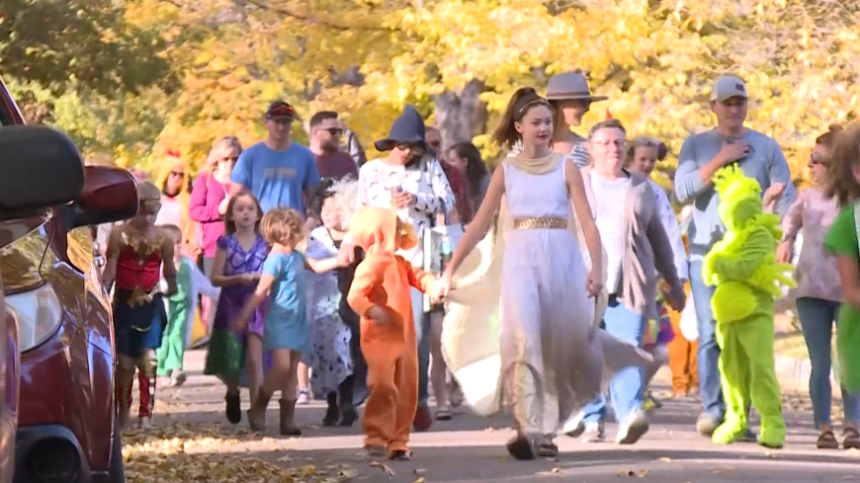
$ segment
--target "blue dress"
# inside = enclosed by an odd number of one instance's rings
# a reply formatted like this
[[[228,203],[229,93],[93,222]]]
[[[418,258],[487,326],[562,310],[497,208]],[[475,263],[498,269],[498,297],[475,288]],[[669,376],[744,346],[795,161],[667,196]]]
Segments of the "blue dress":
[[[305,277],[305,256],[296,250],[289,253],[270,253],[263,266],[263,273],[275,277],[270,292],[270,303],[266,314],[263,340],[265,350],[284,349],[303,352],[311,349],[307,313]]]

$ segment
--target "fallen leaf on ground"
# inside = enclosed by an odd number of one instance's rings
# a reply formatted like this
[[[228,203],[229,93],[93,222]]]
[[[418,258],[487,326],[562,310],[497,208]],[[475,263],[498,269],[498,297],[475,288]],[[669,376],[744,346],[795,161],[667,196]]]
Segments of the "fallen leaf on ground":
[[[551,469],[551,473],[553,474],[557,474],[561,473],[561,469],[557,467],[555,467]]]
[[[426,483],[426,479],[423,477],[418,477],[420,478],[416,479],[414,483]]]
[[[378,462],[371,462],[370,465],[372,467],[376,467],[381,469],[386,472],[389,476],[395,476],[395,472],[388,466],[382,463]]]
[[[179,425],[170,425],[123,435],[123,456],[127,483],[197,482],[208,481],[223,483],[346,483],[351,481],[352,470],[341,467],[322,468],[312,464],[297,468],[287,467],[290,457],[286,455],[266,460],[239,451],[236,457],[222,452],[222,448],[233,448],[244,443],[234,438],[237,432],[218,427],[190,427]]]
[[[658,461],[665,463],[670,463],[674,461],[671,458],[667,457],[662,457],[661,459],[660,457]]]
[[[648,474],[649,471],[646,469],[644,469],[639,471],[638,476],[640,478],[645,478]]]
[[[412,472],[416,475],[422,475],[426,474],[427,470],[425,469],[416,469]]]

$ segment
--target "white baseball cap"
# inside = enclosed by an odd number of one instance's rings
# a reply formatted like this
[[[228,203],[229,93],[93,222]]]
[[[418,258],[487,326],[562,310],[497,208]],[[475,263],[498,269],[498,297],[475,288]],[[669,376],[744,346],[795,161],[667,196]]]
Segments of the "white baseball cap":
[[[713,101],[721,102],[733,97],[737,97],[748,98],[748,95],[746,85],[744,81],[735,75],[722,75],[714,83],[711,94],[710,100]]]

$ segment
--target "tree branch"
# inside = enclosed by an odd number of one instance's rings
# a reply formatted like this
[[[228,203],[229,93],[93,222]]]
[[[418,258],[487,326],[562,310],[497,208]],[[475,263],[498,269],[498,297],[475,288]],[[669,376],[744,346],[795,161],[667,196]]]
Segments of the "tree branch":
[[[337,23],[311,15],[300,13],[284,7],[276,7],[258,0],[236,0],[248,5],[253,6],[259,9],[274,12],[301,21],[318,25],[340,31],[360,30],[371,31],[395,31],[398,29],[387,27],[364,25],[349,25]]]

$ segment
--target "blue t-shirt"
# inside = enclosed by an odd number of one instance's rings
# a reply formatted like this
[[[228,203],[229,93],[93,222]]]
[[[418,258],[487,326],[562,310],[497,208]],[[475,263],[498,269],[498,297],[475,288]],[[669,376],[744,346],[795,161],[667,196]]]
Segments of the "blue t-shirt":
[[[264,214],[273,208],[280,207],[293,208],[305,214],[304,191],[320,182],[320,178],[313,153],[307,147],[294,143],[283,151],[274,151],[262,141],[251,146],[241,154],[231,174],[231,181],[248,188],[259,201]]]
[[[274,276],[274,282],[270,290],[269,305],[265,321],[264,345],[267,350],[278,349],[285,349],[303,351],[308,348],[309,340],[309,330],[307,322],[307,306],[305,294],[306,287],[305,276],[305,258],[303,254],[295,250],[290,253],[270,253],[263,264],[263,274]]]

